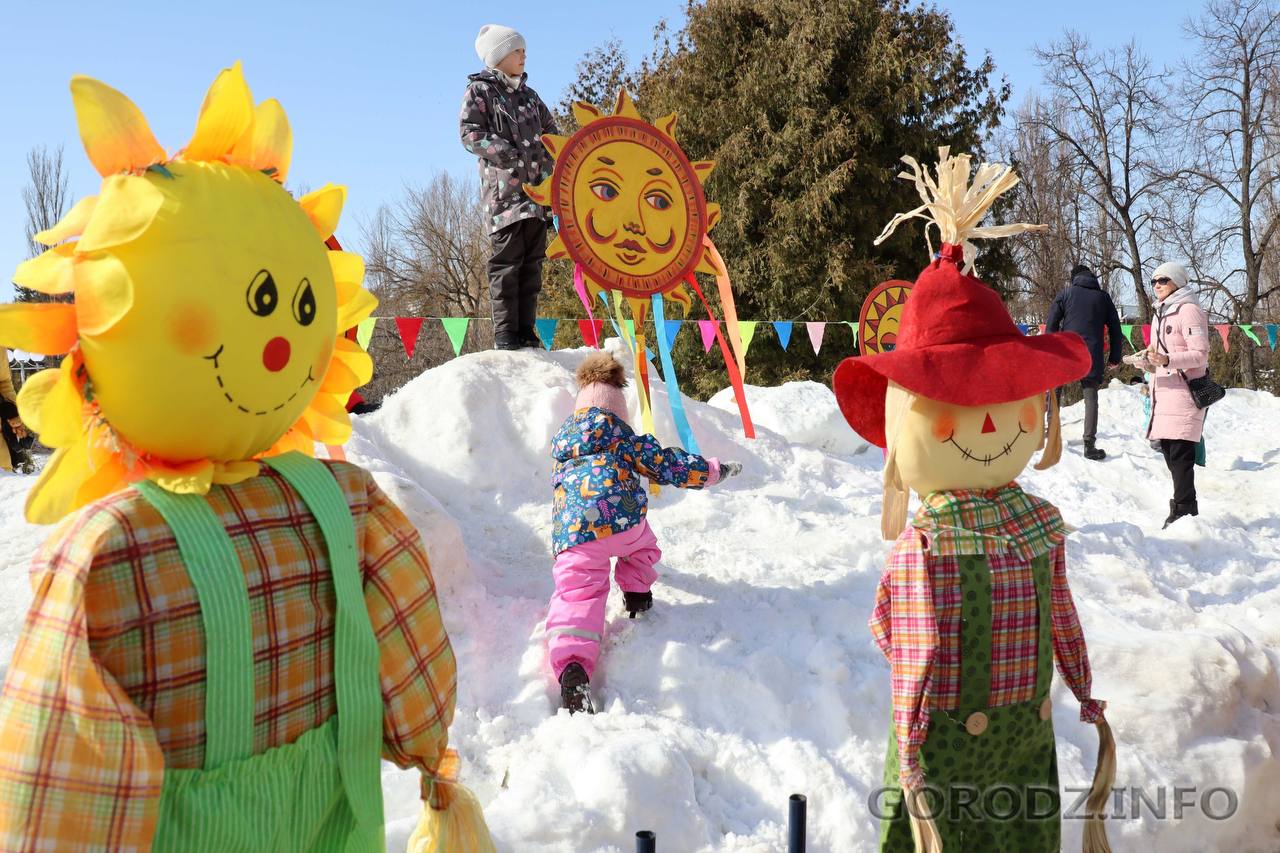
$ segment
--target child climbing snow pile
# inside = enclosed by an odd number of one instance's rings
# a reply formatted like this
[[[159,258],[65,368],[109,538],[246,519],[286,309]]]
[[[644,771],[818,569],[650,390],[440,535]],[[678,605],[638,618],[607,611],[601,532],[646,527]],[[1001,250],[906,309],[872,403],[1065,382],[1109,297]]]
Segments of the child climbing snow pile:
[[[626,422],[625,377],[623,366],[605,351],[589,354],[577,371],[578,394],[574,411],[552,441],[554,502],[553,507],[554,592],[545,624],[550,662],[561,688],[562,703],[571,712],[593,712],[588,684],[600,652],[611,559],[617,557],[616,579],[624,594],[624,606],[631,616],[652,608],[651,588],[658,575],[653,567],[662,555],[646,517],[647,499],[643,477],[662,485],[699,489],[741,472],[741,464],[708,459],[676,448],[664,448],[652,435],[637,435]]]

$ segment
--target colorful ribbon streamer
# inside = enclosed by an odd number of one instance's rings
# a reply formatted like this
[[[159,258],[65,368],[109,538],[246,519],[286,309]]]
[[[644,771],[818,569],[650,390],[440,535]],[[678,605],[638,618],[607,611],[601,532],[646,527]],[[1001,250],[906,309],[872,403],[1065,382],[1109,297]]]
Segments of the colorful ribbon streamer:
[[[582,271],[581,266],[575,262],[573,274],[574,288],[588,315],[593,332],[597,329],[589,295],[586,286]],[[595,348],[600,348],[599,338],[597,334],[594,339],[588,342]]]
[[[663,296],[656,292],[652,297],[655,326],[658,331],[658,347],[672,415],[684,449],[695,454],[701,454],[685,410],[672,356],[672,341],[669,337],[670,327],[665,320]]]
[[[720,330],[720,326],[717,322],[714,327],[716,338],[720,346],[743,424],[744,434],[747,438],[755,438],[754,427],[751,420],[746,398],[742,375],[726,341]],[[687,281],[698,296],[710,316],[715,316],[694,274],[690,273]]]

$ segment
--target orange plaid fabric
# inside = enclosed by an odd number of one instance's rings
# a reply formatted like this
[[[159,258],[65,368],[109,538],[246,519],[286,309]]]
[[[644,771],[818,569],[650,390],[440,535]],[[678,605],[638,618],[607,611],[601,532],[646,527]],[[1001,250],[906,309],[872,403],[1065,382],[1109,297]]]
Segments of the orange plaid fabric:
[[[31,571],[35,595],[0,698],[0,850],[148,850],[154,833],[165,767],[199,768],[204,762],[205,656],[199,606],[169,527],[136,490],[129,489],[97,502],[63,522],[37,555]],[[256,704],[254,726],[254,753],[292,742],[336,713],[332,653],[335,600],[322,533],[304,503],[277,473],[264,467],[262,475],[231,487],[215,487],[206,498],[230,536],[245,572],[252,614]],[[379,645],[385,757],[403,768],[419,767],[427,788],[444,758],[456,695],[456,662],[442,622],[427,557],[417,532],[361,468],[331,461],[330,467],[346,497],[355,521],[365,601]]]

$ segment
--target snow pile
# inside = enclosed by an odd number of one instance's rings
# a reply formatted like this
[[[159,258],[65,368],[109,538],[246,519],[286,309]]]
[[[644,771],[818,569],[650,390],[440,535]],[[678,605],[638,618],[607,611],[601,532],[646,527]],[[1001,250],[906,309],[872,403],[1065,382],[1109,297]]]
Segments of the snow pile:
[[[778,387],[744,386],[751,418],[754,424],[777,433],[793,443],[813,447],[833,455],[850,456],[866,451],[870,445],[849,428],[828,386],[810,381],[786,383]],[[724,389],[708,401],[710,405],[732,413],[738,412],[733,389]]]
[[[545,663],[541,624],[550,593],[550,438],[574,405],[573,371],[584,352],[465,355],[421,376],[358,424],[348,454],[373,472],[426,539],[460,670],[459,706],[451,740],[464,757],[463,779],[480,796],[500,851],[630,851],[636,829],[655,829],[662,851],[775,851],[784,849],[787,795],[808,794],[811,851],[873,851],[877,828],[867,804],[879,785],[889,718],[888,671],[865,626],[886,549],[878,534],[881,455],[841,444],[830,422],[835,400],[822,387],[807,383],[750,391],[761,437],[743,440],[733,404],[686,403],[704,454],[744,462],[744,474],[706,492],[665,489],[651,504],[650,519],[664,551],[654,610],[633,622],[612,595],[593,717],[557,715],[558,697]],[[1101,393],[1101,464],[1080,457],[1080,406],[1063,413],[1068,446],[1061,465],[1047,472],[1028,471],[1022,485],[1055,501],[1075,528],[1069,548],[1073,590],[1090,644],[1097,696],[1106,699],[1119,750],[1118,787],[1140,786],[1152,800],[1167,785],[1168,819],[1118,820],[1110,828],[1116,850],[1272,852],[1280,847],[1280,618],[1280,453],[1273,436],[1280,399],[1232,390],[1208,418],[1209,467],[1198,471],[1201,515],[1161,531],[1171,484],[1164,463],[1140,437],[1141,401],[1135,390],[1116,384]],[[6,663],[27,602],[26,561],[45,532],[19,521],[24,479],[0,475],[0,587],[10,604],[0,628],[0,655]],[[1077,704],[1056,678],[1054,700],[1062,784],[1079,788],[1091,779],[1097,736],[1077,721]],[[402,849],[418,813],[416,779],[387,765],[384,776],[390,849]],[[1200,794],[1215,786],[1235,789],[1240,807],[1231,820],[1210,820],[1200,808]],[[655,382],[657,433],[674,442],[664,390]],[[1173,820],[1174,785],[1198,786],[1194,806]],[[1079,849],[1080,821],[1064,825],[1064,849]]]

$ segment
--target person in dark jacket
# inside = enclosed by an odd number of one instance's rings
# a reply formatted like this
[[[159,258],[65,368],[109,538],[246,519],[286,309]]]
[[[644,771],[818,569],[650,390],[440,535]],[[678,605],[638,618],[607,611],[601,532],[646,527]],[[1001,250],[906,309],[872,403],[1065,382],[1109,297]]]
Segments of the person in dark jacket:
[[[1087,266],[1077,264],[1072,271],[1071,286],[1057,295],[1052,305],[1045,330],[1050,333],[1062,330],[1078,333],[1085,340],[1092,358],[1092,370],[1080,381],[1085,403],[1085,414],[1083,436],[1086,458],[1096,461],[1105,458],[1106,452],[1096,446],[1098,411],[1098,390],[1104,378],[1103,338],[1104,328],[1109,334],[1109,362],[1113,367],[1121,364],[1123,335],[1118,314],[1111,297],[1101,289],[1097,278]]]
[[[492,247],[488,268],[496,349],[510,350],[541,345],[534,326],[547,240],[547,222],[550,212],[524,194],[523,184],[541,182],[551,175],[555,162],[541,141],[543,135],[559,133],[548,107],[526,82],[524,38],[512,28],[485,24],[476,40],[476,52],[487,68],[469,76],[460,114],[460,137],[465,150],[477,156]]]

